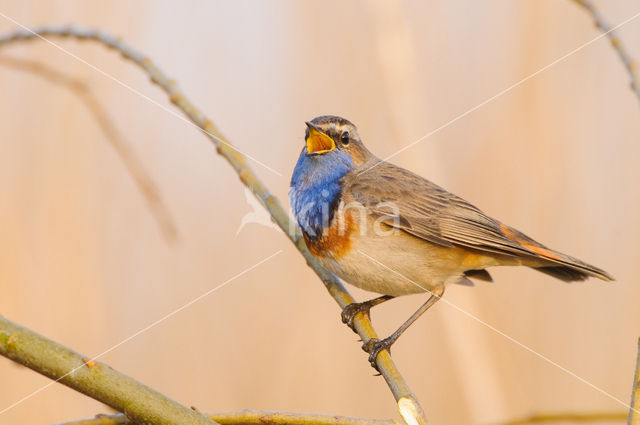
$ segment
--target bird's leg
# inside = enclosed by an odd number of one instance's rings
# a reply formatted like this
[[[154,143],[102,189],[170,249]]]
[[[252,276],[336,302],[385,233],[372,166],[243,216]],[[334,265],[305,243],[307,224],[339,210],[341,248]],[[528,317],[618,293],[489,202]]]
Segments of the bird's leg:
[[[391,346],[409,326],[413,323],[427,310],[441,298],[444,292],[444,285],[442,285],[431,291],[431,295],[427,301],[405,322],[392,334],[387,338],[380,340],[373,338],[368,341],[362,346],[363,350],[369,353],[369,361],[373,367],[377,370],[376,360],[379,353],[385,349],[389,350]]]
[[[346,324],[356,333],[353,323],[354,318],[358,313],[362,313],[369,314],[370,309],[373,307],[393,298],[395,297],[389,295],[385,295],[364,302],[358,303],[352,303],[346,306],[343,310],[341,314],[342,322]]]

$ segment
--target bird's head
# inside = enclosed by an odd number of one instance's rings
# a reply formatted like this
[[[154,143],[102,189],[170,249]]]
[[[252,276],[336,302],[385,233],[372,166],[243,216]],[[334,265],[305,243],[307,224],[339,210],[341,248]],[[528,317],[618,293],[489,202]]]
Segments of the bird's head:
[[[310,121],[306,122],[307,128],[305,134],[305,140],[306,146],[302,153],[306,156],[313,158],[318,161],[323,161],[334,158],[337,156],[348,156],[353,162],[357,166],[366,161],[371,155],[369,151],[365,148],[358,134],[356,126],[346,119],[336,116],[319,116]]]
[[[362,143],[354,125],[346,119],[335,116],[320,116],[306,123],[305,145],[301,153],[292,175],[289,193],[293,212],[300,226],[307,235],[320,235],[332,218],[334,209],[341,197],[342,181],[349,173],[369,160],[372,156]]]

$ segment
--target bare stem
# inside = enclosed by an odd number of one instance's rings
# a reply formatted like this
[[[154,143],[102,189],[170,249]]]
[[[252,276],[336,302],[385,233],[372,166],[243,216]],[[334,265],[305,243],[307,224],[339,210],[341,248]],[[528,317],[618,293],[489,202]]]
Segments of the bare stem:
[[[636,366],[634,376],[634,380],[632,389],[631,402],[629,414],[627,422],[628,425],[640,425],[640,338],[638,341],[638,350],[636,362]]]
[[[202,414],[175,401],[126,375],[115,370],[103,363],[91,360],[72,350],[8,320],[0,315],[0,355],[4,356],[90,397],[100,401],[123,413],[134,422],[158,425],[192,424],[207,425],[215,425],[215,422]]]
[[[568,413],[558,413],[538,414],[517,420],[504,423],[501,425],[528,425],[532,424],[568,422],[581,423],[612,421],[624,421],[626,418],[626,412],[603,412],[581,413]]]
[[[340,416],[299,413],[278,412],[259,410],[243,410],[231,412],[222,412],[202,413],[221,425],[400,425],[391,420],[366,419]],[[113,415],[98,415],[94,418],[85,419],[76,421],[68,422],[58,425],[128,425],[132,423],[125,415],[119,414]]]
[[[331,295],[341,308],[355,301],[336,277],[321,266],[309,252],[297,226],[276,197],[272,195],[251,169],[244,155],[240,152],[221,134],[212,121],[206,118],[186,97],[179,89],[174,81],[170,79],[146,56],[125,43],[120,39],[102,31],[70,25],[72,26],[45,26],[29,30],[23,29],[0,37],[0,46],[16,41],[40,39],[47,37],[64,37],[95,41],[117,51],[126,59],[141,67],[149,76],[152,82],[156,84],[168,95],[171,102],[181,110],[209,138],[216,148],[218,153],[224,157],[235,170],[243,184],[247,186],[268,211],[274,220],[299,250],[309,265],[320,278]],[[378,356],[376,361],[378,369],[386,381],[397,402],[399,411],[406,422],[410,425],[422,425],[427,423],[423,410],[413,393],[395,365],[387,351],[382,351]],[[357,315],[353,322],[355,328],[364,343],[377,336],[367,315]]]
[[[131,148],[129,144],[117,128],[98,99],[84,82],[56,71],[47,65],[34,61],[5,56],[1,56],[0,65],[5,65],[31,73],[68,89],[80,99],[92,114],[103,133],[131,176],[144,198],[152,214],[155,218],[166,241],[172,244],[178,237],[177,228],[169,211],[162,199],[160,192],[156,185],[145,169],[143,162]]]
[[[604,32],[610,41],[612,47],[614,48],[623,64],[630,78],[630,86],[632,90],[636,95],[640,102],[640,77],[638,73],[638,63],[630,57],[627,50],[615,31],[611,31],[612,27],[606,21],[591,0],[572,0],[576,3],[588,11],[591,15],[597,28]]]

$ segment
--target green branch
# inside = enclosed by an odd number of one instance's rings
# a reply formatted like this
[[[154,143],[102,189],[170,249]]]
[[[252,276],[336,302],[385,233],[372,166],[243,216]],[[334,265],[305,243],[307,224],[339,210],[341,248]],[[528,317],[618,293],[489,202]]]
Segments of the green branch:
[[[631,400],[627,425],[640,425],[640,338],[638,341],[638,346],[636,364],[632,389]]]
[[[524,418],[504,423],[501,425],[527,425],[547,423],[564,423],[568,422],[579,423],[584,423],[610,421],[624,421],[626,418],[626,412],[595,412],[593,413],[559,413],[537,414]]]
[[[396,421],[389,420],[364,419],[341,416],[310,414],[306,413],[295,413],[279,412],[259,410],[241,410],[243,411],[204,413],[203,414],[221,425],[399,425]],[[58,425],[127,425],[132,424],[125,415],[119,414],[113,415],[99,415],[94,418],[85,419],[76,421],[68,422]]]
[[[106,404],[123,413],[135,423],[151,423],[157,425],[192,424],[202,425],[215,425],[215,422],[197,411],[190,409],[126,375],[115,370],[103,363],[91,360],[72,350],[8,320],[0,315],[0,354],[69,387]]]

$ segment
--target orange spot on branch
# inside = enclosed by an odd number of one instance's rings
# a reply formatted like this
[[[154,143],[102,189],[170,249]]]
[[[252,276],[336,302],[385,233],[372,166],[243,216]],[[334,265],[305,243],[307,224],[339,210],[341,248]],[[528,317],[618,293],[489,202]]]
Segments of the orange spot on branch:
[[[93,368],[95,365],[96,367],[96,362],[94,360],[87,358],[84,357],[82,358],[83,362],[88,366],[86,367]]]

